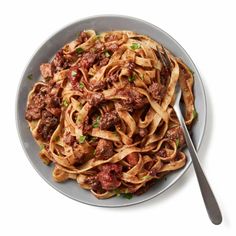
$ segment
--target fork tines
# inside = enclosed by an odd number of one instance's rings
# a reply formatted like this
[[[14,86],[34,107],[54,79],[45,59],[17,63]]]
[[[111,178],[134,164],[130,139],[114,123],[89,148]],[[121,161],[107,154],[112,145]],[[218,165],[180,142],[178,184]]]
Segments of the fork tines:
[[[163,56],[158,47],[157,45],[156,49],[157,47],[157,53],[159,58],[166,69],[171,73],[172,67],[171,60],[170,60],[164,47],[162,46],[164,45],[161,45],[164,55],[165,56]]]

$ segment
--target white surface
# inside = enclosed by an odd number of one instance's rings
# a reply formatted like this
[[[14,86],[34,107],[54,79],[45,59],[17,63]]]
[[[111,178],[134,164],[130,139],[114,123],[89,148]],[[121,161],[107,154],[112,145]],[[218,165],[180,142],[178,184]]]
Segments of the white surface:
[[[235,150],[235,118],[236,82],[235,73],[236,35],[235,26],[236,18],[234,1],[160,1],[136,1],[126,0],[122,5],[121,1],[82,1],[13,1],[0,2],[0,27],[1,31],[0,44],[1,89],[0,94],[1,107],[0,124],[1,161],[0,176],[1,182],[0,205],[0,235],[100,235],[232,235],[236,235],[235,221],[236,217],[235,170],[236,163]],[[33,53],[46,38],[65,25],[82,17],[104,13],[111,13],[131,15],[153,23],[163,29],[171,35],[187,50],[202,74],[208,101],[208,121],[207,132],[200,153],[203,166],[221,207],[223,215],[223,223],[219,226],[212,225],[208,219],[192,167],[176,185],[160,196],[148,202],[132,207],[113,209],[91,207],[74,201],[62,195],[46,184],[30,165],[21,147],[17,136],[15,124],[15,97],[18,83],[24,68]]]

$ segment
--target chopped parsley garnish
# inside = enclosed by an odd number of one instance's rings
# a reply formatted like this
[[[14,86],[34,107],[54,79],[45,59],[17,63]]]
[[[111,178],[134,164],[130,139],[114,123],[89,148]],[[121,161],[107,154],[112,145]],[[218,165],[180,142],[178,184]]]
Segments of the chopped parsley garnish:
[[[140,49],[141,47],[142,46],[138,43],[134,43],[129,47],[133,50]]]
[[[133,194],[131,193],[122,193],[122,196],[127,199],[131,199],[133,196]]]
[[[79,142],[80,144],[84,143],[87,137],[82,135],[79,137]]]
[[[194,110],[193,113],[193,119],[196,119],[198,116],[198,114],[196,110]]]
[[[97,116],[96,120],[95,121],[92,125],[93,128],[98,128],[100,123],[100,116]]]
[[[128,189],[125,190],[125,193],[121,193],[120,189],[116,188],[118,189],[114,189],[114,191],[117,197],[120,197],[121,196],[127,199],[131,199],[133,196],[133,194],[128,192]]]
[[[67,107],[69,104],[69,103],[66,99],[64,100],[63,101],[63,106]]]
[[[80,81],[79,86],[82,90],[84,88],[84,84],[85,83],[81,82]]]
[[[129,77],[128,76],[128,80],[130,83],[133,82],[135,80],[135,76],[133,75]]]
[[[94,150],[93,153],[94,157],[96,154],[96,150]]]
[[[72,77],[76,77],[77,76],[77,72],[76,71],[72,71],[71,73]]]
[[[76,49],[77,54],[82,54],[80,53],[84,52],[83,48],[79,48],[81,47],[77,48]]]
[[[178,149],[180,141],[179,139],[176,139],[176,146]]]
[[[105,56],[106,57],[108,58],[112,55],[108,52],[110,51],[106,51],[104,52]]]
[[[121,194],[119,189],[115,189],[114,191],[117,197],[119,197]]]
[[[33,75],[31,74],[30,73],[27,77],[28,80],[32,80],[33,79]]]

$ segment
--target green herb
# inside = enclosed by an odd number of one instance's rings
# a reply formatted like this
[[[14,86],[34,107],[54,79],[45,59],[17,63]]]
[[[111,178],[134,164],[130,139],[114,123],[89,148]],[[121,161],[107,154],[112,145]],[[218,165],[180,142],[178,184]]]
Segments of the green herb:
[[[130,83],[133,82],[135,80],[135,76],[133,75],[129,77],[128,76],[128,80]]]
[[[63,106],[67,107],[69,104],[69,103],[66,99],[64,100],[63,101]]]
[[[119,189],[115,189],[114,191],[117,197],[119,197],[121,194]]]
[[[100,120],[100,116],[97,116],[96,120],[95,121],[92,125],[93,128],[98,128],[99,126]]]
[[[144,80],[144,75],[143,73],[141,79]]]
[[[98,33],[96,36],[97,39],[100,39],[101,37],[100,33],[99,35]]]
[[[84,84],[85,83],[81,82],[80,81],[79,86],[82,90],[84,88]]]
[[[31,74],[30,73],[27,77],[27,79],[32,80],[33,79],[33,75]]]
[[[196,119],[198,116],[198,114],[196,110],[194,110],[193,113],[193,119]]]
[[[93,153],[94,157],[96,154],[96,150],[94,150]]]
[[[77,73],[76,71],[72,71],[71,73],[72,77],[76,77]]]
[[[104,53],[107,58],[108,58],[112,55],[107,51],[105,51]]]
[[[58,137],[57,135],[54,139],[55,142],[58,142],[60,139],[59,135]]]
[[[141,47],[142,46],[138,43],[134,43],[129,47],[133,50],[140,49]]]
[[[123,193],[122,196],[127,199],[131,199],[133,196],[133,194],[131,193]]]
[[[176,139],[176,146],[178,149],[180,141],[179,139]]]
[[[82,135],[79,137],[79,142],[80,144],[84,143],[87,137]]]
[[[81,47],[77,48],[76,47],[76,51],[78,54],[82,54],[80,53],[84,52],[83,48],[79,48]]]

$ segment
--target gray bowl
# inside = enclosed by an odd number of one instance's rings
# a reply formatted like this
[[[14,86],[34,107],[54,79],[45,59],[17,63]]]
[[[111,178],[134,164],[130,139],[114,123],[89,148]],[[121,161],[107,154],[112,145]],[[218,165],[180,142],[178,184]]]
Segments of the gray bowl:
[[[167,178],[160,181],[147,192],[140,196],[135,196],[130,200],[120,197],[114,197],[110,199],[102,200],[98,200],[88,191],[83,189],[74,181],[70,181],[63,183],[57,183],[52,180],[52,167],[45,166],[38,156],[39,148],[33,139],[24,116],[27,96],[33,85],[40,77],[39,67],[41,63],[49,61],[57,51],[64,45],[75,38],[77,33],[85,29],[93,29],[98,32],[113,30],[117,29],[124,30],[130,30],[147,35],[161,43],[174,54],[182,59],[194,72],[195,82],[194,87],[194,91],[196,99],[195,103],[198,114],[198,119],[193,128],[193,140],[197,149],[199,149],[204,133],[206,122],[206,99],[204,90],[200,75],[195,65],[187,53],[178,42],[165,32],[159,28],[145,21],[131,17],[115,15],[106,15],[104,16],[95,16],[80,20],[67,26],[49,38],[38,50],[33,56],[27,66],[20,81],[16,103],[16,119],[18,131],[21,143],[26,154],[32,165],[45,181],[58,191],[71,198],[80,202],[96,206],[113,207],[127,206],[143,202],[152,198],[162,193],[176,182],[187,170],[191,163],[188,151],[185,151],[188,158],[187,163],[185,167],[168,175]],[[29,74],[33,74],[33,79],[28,81],[27,77]]]

